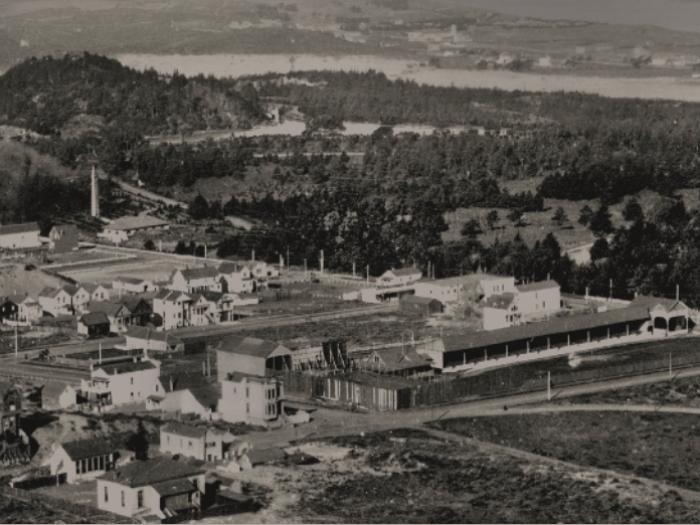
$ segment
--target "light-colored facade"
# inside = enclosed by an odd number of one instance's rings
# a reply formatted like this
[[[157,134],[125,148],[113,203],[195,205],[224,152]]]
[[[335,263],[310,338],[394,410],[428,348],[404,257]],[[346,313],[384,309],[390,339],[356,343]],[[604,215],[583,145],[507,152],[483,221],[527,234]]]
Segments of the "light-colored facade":
[[[223,420],[231,423],[240,422],[263,425],[267,424],[277,419],[281,413],[281,402],[283,395],[283,385],[281,380],[273,377],[265,377],[240,374],[229,374],[221,383],[221,398],[217,409]]]
[[[49,468],[52,475],[57,476],[65,476],[65,481],[70,484],[85,480],[91,480],[114,468],[116,452],[105,439],[90,439],[77,441],[56,445],[49,458]]]
[[[26,223],[24,224],[17,224],[0,226],[0,250],[12,250],[35,249],[43,246],[39,238],[40,230],[38,224],[34,223]]]
[[[156,281],[127,277],[118,277],[112,281],[112,288],[116,296],[120,296],[126,294],[137,294],[158,292],[160,288]]]
[[[43,311],[48,313],[53,316],[68,315],[72,315],[72,306],[71,295],[63,289],[54,289],[49,288],[42,290],[38,298],[38,301]]]
[[[203,461],[211,462],[223,459],[223,434],[208,428],[192,426],[176,422],[164,424],[160,429],[160,452],[175,455],[190,457]]]
[[[561,310],[561,296],[559,284],[554,281],[544,281],[530,284],[517,286],[517,295],[518,307],[523,316],[523,320],[530,320],[543,318],[555,314]]]
[[[170,283],[168,286],[169,289],[189,294],[208,292],[221,292],[221,282],[218,270],[212,267],[201,267],[192,269],[176,270],[171,277]]]
[[[256,288],[256,284],[249,267],[244,265],[240,266],[233,263],[224,263],[218,268],[222,292],[227,293],[234,293],[238,294],[249,293],[253,293]]]
[[[160,381],[160,366],[158,362],[153,360],[143,360],[138,362],[130,362],[105,365],[95,365],[91,371],[90,379],[81,381],[81,392],[88,397],[90,402],[104,407],[116,406],[133,403],[145,402],[150,395],[163,395],[163,387]]]
[[[390,287],[405,286],[419,281],[422,277],[422,271],[412,268],[406,268],[398,270],[388,270],[377,279],[377,287]]]
[[[153,313],[161,317],[162,323],[161,330],[169,330],[186,326],[190,326],[190,315],[192,298],[185,293],[178,291],[161,290],[153,299]]]
[[[141,215],[143,216],[128,216],[117,219],[105,227],[100,236],[116,244],[120,244],[127,241],[133,235],[138,232],[155,232],[168,230],[170,225],[166,222],[152,217]]]
[[[479,285],[484,299],[487,299],[493,295],[497,295],[505,293],[516,293],[515,281],[514,277],[488,275],[481,278]]]

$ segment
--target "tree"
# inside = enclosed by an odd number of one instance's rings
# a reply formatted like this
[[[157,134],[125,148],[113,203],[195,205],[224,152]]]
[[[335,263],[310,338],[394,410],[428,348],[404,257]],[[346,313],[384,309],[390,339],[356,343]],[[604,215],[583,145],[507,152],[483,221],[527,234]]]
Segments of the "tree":
[[[493,230],[497,227],[496,226],[500,219],[499,215],[497,210],[492,210],[487,214],[486,219],[489,230]]]
[[[156,247],[154,241],[151,239],[147,239],[144,243],[144,249],[150,251],[155,251],[156,249]]]
[[[513,208],[508,214],[508,219],[515,224],[518,225],[522,223],[522,217],[523,213],[521,209],[517,208]]]
[[[552,217],[552,221],[561,226],[568,221],[568,218],[566,213],[563,207],[559,206],[555,211]]]
[[[177,254],[183,255],[187,254],[191,254],[191,250],[189,250],[187,246],[183,240],[179,240],[176,245],[174,251]]]
[[[613,232],[611,217],[607,204],[601,204],[591,218],[589,226],[590,230],[597,236],[599,236]]]
[[[636,198],[632,197],[633,198],[628,199],[626,203],[622,213],[623,217],[626,221],[630,221],[634,222],[643,219],[643,212],[642,208],[640,204]]]
[[[610,249],[607,240],[603,237],[596,240],[590,250],[590,256],[592,261],[596,261],[608,257],[610,253]]]
[[[588,226],[594,213],[590,206],[586,204],[581,208],[578,223],[584,226]]]
[[[462,228],[461,231],[462,236],[470,238],[473,238],[477,236],[482,233],[482,229],[480,224],[478,220],[472,218],[465,223]]]
[[[207,218],[209,215],[209,205],[206,199],[200,194],[198,194],[190,205],[188,210],[191,217],[196,220],[201,220]]]
[[[138,460],[147,460],[149,447],[148,433],[145,428],[142,420],[139,420],[137,431],[130,436],[127,442],[127,448],[135,453],[135,458]]]

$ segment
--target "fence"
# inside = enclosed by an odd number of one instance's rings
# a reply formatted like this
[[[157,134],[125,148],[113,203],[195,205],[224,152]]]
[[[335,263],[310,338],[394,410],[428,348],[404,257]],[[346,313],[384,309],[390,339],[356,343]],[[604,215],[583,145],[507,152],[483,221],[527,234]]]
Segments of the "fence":
[[[541,372],[541,362],[538,371],[527,365],[505,367],[492,370],[478,375],[463,377],[451,377],[439,376],[428,379],[410,379],[410,402],[400,403],[398,408],[417,408],[451,403],[471,399],[475,400],[524,393],[543,391],[547,389],[547,376]],[[631,362],[570,371],[556,371],[551,374],[551,386],[555,388],[610,379],[640,375],[669,370],[700,366],[700,351],[686,354],[677,354],[671,358],[667,356],[641,359]],[[319,397],[331,398],[326,380],[331,374],[311,375],[300,372],[290,372],[284,376],[285,391],[308,398]],[[338,372],[335,377],[342,377],[345,381],[359,385],[365,384],[361,379],[355,379]],[[375,376],[373,383],[382,383],[382,376]],[[387,377],[385,382],[390,383],[393,378]]]

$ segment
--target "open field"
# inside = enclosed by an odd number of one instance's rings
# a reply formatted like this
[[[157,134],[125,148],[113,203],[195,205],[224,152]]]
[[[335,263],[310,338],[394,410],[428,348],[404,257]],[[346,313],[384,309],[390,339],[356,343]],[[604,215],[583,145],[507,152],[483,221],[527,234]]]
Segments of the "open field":
[[[685,414],[655,414],[620,412],[587,412],[515,415],[449,420],[433,423],[435,427],[477,439],[511,447],[575,463],[584,466],[603,468],[640,476],[672,484],[685,489],[700,490],[700,476],[695,466],[696,452],[700,446],[700,416]]]
[[[290,467],[282,464],[266,466],[242,474],[244,480],[250,479],[271,489],[269,506],[258,513],[230,517],[230,522],[380,523],[419,523],[438,522],[451,523],[626,522],[693,521],[699,505],[664,489],[571,465],[556,465],[544,459],[523,459],[501,451],[441,439],[421,430],[397,430],[375,434],[359,435],[299,443],[301,450],[320,459],[316,464]]]
[[[597,404],[601,403],[622,404],[641,404],[657,406],[673,405],[700,409],[700,379],[693,377],[686,378],[676,378],[667,381],[605,392],[580,396],[569,399],[565,402],[580,404],[585,403]]]

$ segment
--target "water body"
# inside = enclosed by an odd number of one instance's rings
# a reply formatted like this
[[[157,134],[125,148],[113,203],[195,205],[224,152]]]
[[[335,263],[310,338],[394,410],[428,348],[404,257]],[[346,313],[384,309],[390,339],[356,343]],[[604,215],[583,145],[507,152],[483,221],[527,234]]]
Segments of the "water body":
[[[481,8],[492,11],[519,16],[554,20],[558,19],[577,20],[613,24],[636,25],[654,25],[675,30],[696,32],[700,31],[700,1],[696,0],[461,0],[461,5]]]
[[[245,54],[182,55],[123,54],[115,57],[126,65],[138,69],[152,68],[161,73],[169,74],[176,70],[188,76],[200,74],[222,77],[235,77],[268,73],[286,73],[293,71],[313,70],[382,71],[389,77],[413,80],[419,83],[436,86],[447,86],[547,92],[560,91],[576,91],[618,98],[664,99],[695,102],[700,102],[700,79],[669,77],[631,78],[616,78],[554,74],[518,73],[502,70],[490,70],[438,69],[422,66],[415,61],[372,56],[346,56],[338,57],[314,55],[267,55]]]

